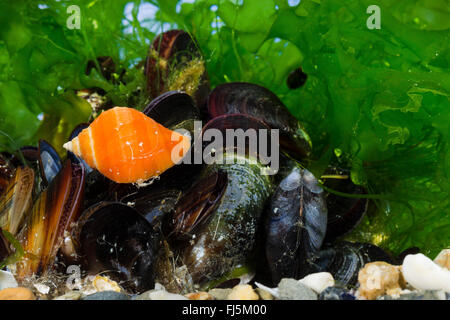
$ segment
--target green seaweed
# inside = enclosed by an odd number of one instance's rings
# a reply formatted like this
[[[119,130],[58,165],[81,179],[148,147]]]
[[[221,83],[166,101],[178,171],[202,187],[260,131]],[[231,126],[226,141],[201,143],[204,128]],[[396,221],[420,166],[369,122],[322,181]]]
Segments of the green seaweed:
[[[320,177],[332,157],[339,154],[352,164],[351,177],[354,182],[365,185],[373,199],[374,209],[347,239],[373,242],[397,253],[411,246],[418,246],[431,257],[450,244],[450,157],[449,142],[450,102],[449,44],[450,10],[447,0],[376,1],[381,11],[381,29],[369,30],[366,25],[368,5],[375,4],[367,0],[303,0],[292,7],[287,0],[199,0],[195,1],[155,0],[146,3],[157,8],[154,18],[139,19],[144,2],[119,0],[63,1],[49,0],[38,2],[46,5],[39,8],[37,1],[17,1],[0,4],[0,130],[8,134],[18,145],[32,144],[44,136],[58,147],[75,125],[90,116],[86,104],[73,95],[73,90],[94,87],[102,88],[114,104],[142,108],[149,98],[143,93],[144,83],[142,67],[150,42],[156,33],[175,27],[183,28],[195,36],[204,55],[212,87],[224,82],[247,81],[263,85],[275,92],[305,127],[313,142],[313,158],[309,169]],[[111,56],[118,67],[126,69],[125,82],[108,81],[96,70],[89,75],[84,72],[87,62],[99,56]],[[305,86],[291,91],[286,84],[287,74],[300,65],[308,77]],[[66,28],[66,7],[77,3],[81,9],[82,19],[80,31]],[[10,140],[0,134],[0,149],[11,148]],[[132,3],[131,18],[124,15],[127,3]]]
[[[19,261],[24,255],[24,251],[20,243],[12,234],[5,230],[1,229],[0,230],[5,238],[14,248],[16,250],[2,261],[0,261],[0,270],[7,266],[15,263]]]

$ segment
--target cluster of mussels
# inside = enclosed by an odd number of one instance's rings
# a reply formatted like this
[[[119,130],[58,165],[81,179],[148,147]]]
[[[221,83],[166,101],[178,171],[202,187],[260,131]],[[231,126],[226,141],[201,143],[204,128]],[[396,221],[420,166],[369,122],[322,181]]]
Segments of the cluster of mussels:
[[[20,157],[5,153],[0,156],[0,245],[0,261],[7,261],[21,283],[53,274],[65,275],[68,265],[79,265],[83,273],[107,275],[130,293],[140,293],[154,288],[156,281],[172,292],[184,293],[203,288],[213,288],[239,276],[239,271],[255,274],[253,280],[270,287],[276,286],[282,278],[302,278],[309,274],[324,271],[331,273],[336,281],[347,287],[356,285],[359,269],[371,261],[396,262],[389,254],[372,244],[343,242],[336,240],[354,228],[368,209],[368,199],[353,197],[341,197],[323,190],[315,177],[306,168],[312,148],[308,135],[277,96],[266,88],[251,83],[228,83],[220,85],[210,92],[209,82],[202,56],[194,39],[185,31],[173,30],[156,37],[151,46],[145,66],[148,94],[154,98],[141,112],[169,130],[184,128],[194,135],[194,121],[204,121],[203,133],[206,129],[255,129],[280,130],[280,171],[275,175],[263,175],[265,166],[254,153],[239,154],[235,149],[222,150],[225,157],[240,161],[206,164],[180,164],[169,168],[146,186],[129,183],[119,183],[108,178],[84,159],[69,151],[63,159],[48,142],[41,140],[38,147],[22,147]],[[365,189],[350,182],[348,169],[339,165],[330,165],[321,180],[328,188],[351,194],[364,194]],[[75,128],[68,140],[72,140],[91,124],[85,123]],[[95,113],[112,106],[94,103]],[[105,76],[111,75],[110,62],[102,70]],[[101,59],[102,66],[111,59]]]

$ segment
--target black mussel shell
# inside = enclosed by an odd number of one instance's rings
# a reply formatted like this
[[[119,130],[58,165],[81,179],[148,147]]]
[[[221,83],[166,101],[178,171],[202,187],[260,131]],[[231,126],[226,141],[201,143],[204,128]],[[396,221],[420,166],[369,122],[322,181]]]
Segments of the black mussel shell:
[[[101,73],[108,81],[113,80],[113,84],[117,81],[111,76],[116,72],[116,67],[114,62],[112,58],[108,56],[102,56],[97,58],[97,62],[100,68]],[[86,67],[85,74],[88,75],[91,73],[92,69],[94,69],[97,67],[95,62],[93,60],[89,60]],[[125,69],[122,69],[119,73],[119,79],[120,81],[125,73]]]
[[[171,215],[175,208],[176,203],[181,196],[181,191],[176,189],[160,190],[150,188],[150,189],[139,190],[137,193],[133,193],[121,199],[121,202],[132,206],[139,212],[150,222],[152,226],[157,226],[166,216]]]
[[[181,91],[169,91],[158,96],[149,103],[142,112],[157,122],[168,128],[173,130],[180,127],[181,124],[188,120],[200,120],[200,113],[193,100],[189,95]]]
[[[278,145],[272,144],[272,133],[270,128],[262,121],[257,118],[244,114],[225,114],[212,119],[202,128],[203,154],[218,158],[220,154],[230,153],[234,153],[240,156],[251,157],[255,158],[265,164],[269,161],[269,152],[272,157],[277,151],[273,149]],[[228,140],[228,129],[237,130],[241,128],[246,136],[244,141],[240,141],[237,136],[231,137],[234,139],[232,144]],[[218,130],[223,138],[221,142],[215,140],[214,130]]]
[[[301,87],[305,84],[307,79],[307,75],[303,72],[302,68],[298,68],[296,69],[290,73],[287,79],[287,86],[291,89],[296,89]]]
[[[154,39],[150,47],[145,66],[145,74],[147,82],[147,90],[152,97],[156,97],[162,93],[172,90],[182,90],[187,92],[196,102],[201,109],[206,102],[206,98],[209,92],[209,82],[208,77],[199,47],[195,39],[188,33],[182,30],[170,30],[159,35]],[[190,62],[197,60],[197,67],[195,72],[186,72]]]
[[[0,195],[1,197],[6,190],[9,184],[9,183],[14,176],[15,167],[11,164],[11,162],[7,157],[2,154],[0,154]]]
[[[39,165],[41,176],[42,181],[46,187],[56,176],[62,168],[62,162],[60,157],[56,150],[49,143],[44,140],[39,140]]]
[[[189,239],[203,226],[208,223],[224,194],[228,182],[226,171],[218,170],[197,181],[179,200],[176,204],[176,209],[169,223],[172,236],[179,239]]]
[[[366,263],[378,261],[383,261],[391,264],[395,264],[395,260],[384,250],[372,244],[368,243],[339,242],[332,245],[324,246],[324,248],[313,257],[308,260],[308,265],[307,272],[303,274],[304,276],[311,273],[320,272],[328,272],[332,274],[336,282],[344,287],[357,285],[359,271]]]
[[[33,146],[24,146],[19,149],[20,155],[16,154],[11,154],[7,152],[0,153],[3,160],[7,162],[9,166],[13,168],[25,165],[32,167],[34,169],[38,170],[39,152],[37,147]],[[5,162],[0,162],[3,163]]]
[[[235,82],[218,85],[210,94],[207,103],[208,113],[211,118],[226,114],[246,114],[261,120],[265,122],[271,129],[280,129],[280,144],[283,150],[287,152],[295,158],[301,160],[308,157],[311,151],[311,140],[297,119],[291,114],[287,108],[275,94],[269,90],[261,86],[255,84]]]
[[[367,211],[369,201],[365,198],[353,198],[341,196],[328,192],[326,192],[326,200],[328,211],[328,224],[325,242],[331,242],[338,238],[343,236],[355,228],[361,221]],[[322,177],[325,186],[331,189],[344,193],[355,195],[368,193],[364,187],[356,185],[351,181],[349,170],[339,170],[334,168],[326,171],[324,177]]]
[[[397,264],[401,265],[402,263],[403,265],[403,261],[406,256],[412,254],[416,254],[421,253],[421,251],[419,247],[411,247],[407,249],[406,249],[397,255],[396,261],[397,259]]]
[[[86,210],[80,219],[75,238],[79,244],[84,268],[91,274],[105,273],[118,280],[121,285],[134,292],[142,292],[154,288],[154,264],[156,257],[159,240],[159,236],[146,219],[134,209],[122,203],[100,203]]]
[[[266,253],[268,265],[272,275],[272,280],[275,285],[283,278],[298,278],[303,271],[307,259],[317,253],[321,246],[325,235],[327,224],[327,210],[323,190],[319,187],[315,178],[309,171],[294,166],[289,175],[283,179],[273,194],[266,223]]]
[[[0,266],[4,260],[12,253],[9,241],[7,240],[3,234],[3,231],[1,227],[0,230]]]

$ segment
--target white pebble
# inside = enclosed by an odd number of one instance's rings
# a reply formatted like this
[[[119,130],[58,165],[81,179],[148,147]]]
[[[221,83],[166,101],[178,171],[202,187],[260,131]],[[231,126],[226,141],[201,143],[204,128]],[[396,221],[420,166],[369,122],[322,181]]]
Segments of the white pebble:
[[[149,296],[150,300],[190,300],[182,295],[170,293],[166,291],[162,290],[157,290],[159,291],[154,291],[150,293],[149,292]]]
[[[50,290],[50,287],[44,284],[37,283],[33,284],[35,288],[36,288],[39,293],[44,294],[48,294]]]
[[[428,258],[424,255],[419,253],[414,255],[407,255],[403,261],[402,270],[404,279],[412,286],[417,289],[426,290],[442,290],[450,293],[450,271],[441,267]]]
[[[18,284],[13,275],[11,272],[5,271],[0,270],[0,290],[7,288],[14,288],[18,287]]]
[[[257,282],[255,282],[255,285],[259,288],[263,290],[268,292],[269,293],[274,297],[278,299],[279,299],[280,295],[279,296],[278,288],[270,288]]]
[[[335,282],[333,277],[330,273],[326,272],[321,272],[317,273],[314,273],[309,275],[298,281],[301,283],[305,285],[319,294],[328,287],[333,286],[334,286]]]

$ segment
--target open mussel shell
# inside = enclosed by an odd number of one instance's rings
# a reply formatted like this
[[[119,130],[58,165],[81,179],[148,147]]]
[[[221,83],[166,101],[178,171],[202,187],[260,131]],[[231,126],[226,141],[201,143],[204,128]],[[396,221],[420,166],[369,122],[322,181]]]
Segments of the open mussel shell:
[[[170,222],[172,231],[171,235],[179,239],[190,239],[202,226],[206,225],[209,221],[223,196],[228,182],[227,172],[220,170],[213,172],[197,182],[191,189],[182,196],[176,204],[176,209]]]
[[[78,244],[83,266],[85,270],[92,274],[105,273],[118,281],[124,287],[134,292],[142,292],[153,288],[155,275],[153,271],[159,242],[159,235],[145,218],[133,208],[121,203],[110,203],[104,202],[87,209],[82,215],[74,232],[74,238]]]
[[[198,207],[186,205],[186,211],[178,209],[175,219],[178,233],[185,235],[190,235],[191,240],[185,242],[182,248],[182,259],[195,283],[203,284],[221,277],[240,265],[246,263],[253,253],[255,245],[258,224],[271,189],[271,182],[269,176],[261,175],[261,165],[250,162],[248,158],[243,159],[247,162],[230,164],[212,165],[206,167],[202,179],[206,185],[210,186],[210,192],[201,193],[201,184],[196,185],[184,194],[185,199],[194,198]],[[226,172],[226,189],[222,190],[224,182],[221,171]],[[225,155],[225,156],[235,158],[235,154]],[[180,207],[184,203],[180,201]],[[210,175],[216,178],[211,179]]]
[[[199,107],[204,106],[209,90],[209,82],[203,58],[195,39],[187,32],[180,30],[171,30],[158,35],[152,42],[147,58],[145,68],[145,74],[147,82],[147,89],[152,97],[156,97],[162,93],[173,90],[179,90],[187,92],[196,102]]]
[[[395,260],[386,252],[382,249],[372,244],[368,243],[337,242],[326,246],[313,257],[308,260],[308,268],[300,276],[304,276],[311,273],[320,272],[327,272],[331,273],[338,284],[345,286],[353,286],[357,284],[359,271],[366,263],[378,261],[384,261],[391,264],[395,264]]]
[[[328,226],[325,241],[330,242],[348,233],[356,227],[361,221],[367,211],[369,201],[365,198],[357,198],[341,196],[326,191],[326,200],[328,211]],[[329,188],[336,191],[353,195],[365,194],[366,190],[361,186],[355,185],[351,180],[350,175],[350,171],[336,168],[329,168],[322,178],[324,185]]]
[[[308,157],[311,151],[311,141],[308,135],[299,122],[289,111],[277,96],[269,90],[261,86],[255,84],[239,82],[229,83],[218,85],[210,94],[208,98],[207,105],[208,113],[211,118],[226,114],[246,114],[261,120],[267,124],[270,128],[280,130],[280,144],[282,149],[298,160],[301,160]]]
[[[133,206],[138,212],[142,214],[151,225],[155,226],[162,222],[162,219],[173,213],[176,204],[180,197],[182,192],[176,189],[165,189],[158,190],[158,188],[151,188],[149,189],[139,190],[135,193],[133,193],[122,198],[120,202]]]
[[[39,155],[39,166],[41,174],[42,183],[46,186],[49,184],[60,171],[62,167],[62,162],[60,157],[56,150],[49,143],[44,140],[40,140],[38,149]]]
[[[30,215],[27,217],[26,224],[19,234],[19,238],[25,252],[25,257],[18,263],[17,272],[19,279],[36,274],[44,274],[51,268],[55,261],[56,254],[61,246],[66,233],[69,233],[73,224],[79,216],[82,208],[85,176],[85,172],[83,167],[73,163],[69,159],[66,160],[62,169],[50,183],[47,189],[42,191],[32,208]]]
[[[272,197],[266,223],[266,253],[268,265],[271,273],[273,283],[277,284],[282,278],[298,278],[300,273],[305,267],[306,260],[318,252],[324,239],[327,226],[327,209],[323,190],[318,185],[316,178],[308,171],[295,166],[288,175],[284,178],[276,189]]]
[[[0,227],[8,231],[13,235],[16,235],[22,226],[25,216],[31,205],[35,179],[34,170],[29,167],[18,167],[15,172],[14,177],[10,179],[8,184],[0,199]]]
[[[217,280],[237,267],[247,263],[254,253],[257,230],[264,207],[269,197],[272,187],[271,176],[264,174],[266,167],[260,163],[254,153],[247,150],[245,142],[242,154],[233,148],[226,149],[221,143],[216,145],[215,151],[209,150],[216,155],[220,153],[223,161],[211,161],[204,169],[197,183],[190,189],[185,192],[177,204],[176,213],[173,218],[173,232],[178,240],[185,240],[178,244],[182,261],[186,266],[194,282],[201,285],[206,285],[211,281]],[[261,121],[245,115],[228,115],[224,117],[213,119],[204,126],[203,135],[210,129],[216,129],[219,133],[228,129],[238,128],[242,130],[264,128],[267,132],[271,130]]]

